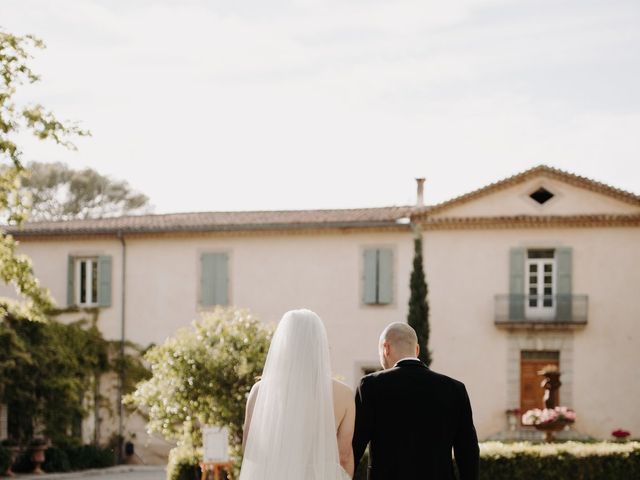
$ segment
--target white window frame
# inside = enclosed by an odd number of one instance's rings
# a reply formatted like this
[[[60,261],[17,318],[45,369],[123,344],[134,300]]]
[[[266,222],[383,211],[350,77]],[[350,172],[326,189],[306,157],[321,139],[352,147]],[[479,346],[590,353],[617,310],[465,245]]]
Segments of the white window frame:
[[[528,258],[529,251],[525,262],[525,290],[526,294],[525,307],[525,318],[530,319],[549,320],[553,320],[556,316],[557,303],[556,299],[557,279],[557,264],[554,251],[554,258]],[[545,265],[551,265],[552,271],[551,285],[552,289],[551,298],[551,306],[544,306],[544,289],[545,285],[544,280],[545,274],[544,269]],[[532,275],[530,272],[530,265],[537,265],[536,279],[537,295],[537,306],[530,306],[530,290],[531,286],[530,279]]]
[[[99,262],[98,257],[77,257],[75,260],[75,283],[75,287],[76,305],[83,307],[94,307],[98,306],[99,286]],[[87,267],[86,281],[85,290],[89,301],[81,302],[81,267],[82,263],[86,263]],[[96,271],[96,289],[96,298],[92,298],[93,292],[93,287],[89,279],[93,279],[93,272],[94,264]]]

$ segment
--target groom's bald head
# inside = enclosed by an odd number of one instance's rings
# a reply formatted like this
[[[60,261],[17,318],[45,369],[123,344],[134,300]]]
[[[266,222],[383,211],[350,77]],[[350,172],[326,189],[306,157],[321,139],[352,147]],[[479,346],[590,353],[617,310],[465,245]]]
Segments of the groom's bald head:
[[[387,326],[381,334],[379,343],[380,361],[384,369],[391,368],[397,361],[407,357],[416,357],[419,351],[417,335],[414,329],[406,323],[394,322]]]

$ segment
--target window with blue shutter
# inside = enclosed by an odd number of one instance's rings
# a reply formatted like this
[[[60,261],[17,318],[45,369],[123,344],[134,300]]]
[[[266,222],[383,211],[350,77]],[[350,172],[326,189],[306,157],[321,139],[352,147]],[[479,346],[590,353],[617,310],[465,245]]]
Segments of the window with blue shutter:
[[[393,301],[393,253],[391,248],[369,248],[364,250],[363,283],[363,303],[370,305],[378,305],[391,304]]]
[[[210,307],[218,305],[229,305],[228,290],[228,267],[229,259],[227,253],[203,253],[201,256],[201,289],[200,302],[203,307]]]
[[[112,256],[100,256],[98,259],[98,289],[97,302],[99,307],[110,307],[112,300]]]
[[[523,320],[525,315],[525,268],[526,248],[512,248],[510,251],[510,259],[509,298],[509,320]]]
[[[68,256],[67,283],[67,306],[92,307],[110,307],[112,300],[112,256],[86,257],[78,257]]]

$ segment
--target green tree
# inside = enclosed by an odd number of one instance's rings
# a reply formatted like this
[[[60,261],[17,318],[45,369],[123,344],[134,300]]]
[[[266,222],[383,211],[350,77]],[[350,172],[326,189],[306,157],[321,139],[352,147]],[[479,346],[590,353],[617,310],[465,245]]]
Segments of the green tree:
[[[172,440],[177,440],[179,447],[201,448],[202,444],[201,428],[206,425],[228,426],[233,456],[239,462],[246,398],[252,386],[261,374],[269,347],[272,331],[247,311],[230,308],[217,307],[213,312],[204,315],[190,326],[181,329],[163,344],[152,348],[145,354],[145,359],[151,366],[152,377],[139,384],[135,392],[126,397],[126,402],[139,408],[149,419],[147,428],[151,432],[157,432]]]
[[[23,222],[28,213],[28,202],[20,188],[20,182],[26,170],[21,161],[22,151],[16,140],[22,132],[32,132],[38,139],[51,140],[67,148],[75,148],[69,139],[75,136],[89,134],[73,123],[61,122],[40,104],[20,104],[15,100],[18,87],[37,82],[40,78],[28,67],[32,49],[44,48],[43,42],[32,36],[19,36],[0,30],[0,221],[10,225],[18,225]],[[49,292],[39,284],[33,273],[32,265],[27,256],[17,254],[17,242],[0,227],[0,280],[15,287],[22,300],[15,302],[5,299],[0,299],[0,319],[9,314],[40,320],[44,320],[44,312],[52,307],[52,302]]]
[[[149,199],[146,195],[133,191],[127,182],[112,179],[90,168],[75,170],[60,162],[53,163],[33,162],[27,165],[28,173],[22,182],[23,189],[31,195],[31,207],[29,217],[30,221],[64,220],[112,217],[126,214],[145,213],[149,211]]]
[[[414,253],[413,268],[410,280],[410,293],[408,320],[408,324],[414,328],[417,334],[420,348],[419,359],[429,366],[432,362],[431,353],[428,347],[430,331],[429,322],[429,307],[427,298],[428,290],[423,266],[422,243],[422,235],[418,231],[414,240]]]

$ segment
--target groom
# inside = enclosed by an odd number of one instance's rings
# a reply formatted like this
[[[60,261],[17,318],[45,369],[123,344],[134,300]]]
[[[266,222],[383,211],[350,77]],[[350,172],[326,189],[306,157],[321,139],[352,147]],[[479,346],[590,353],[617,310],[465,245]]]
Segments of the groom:
[[[445,480],[454,479],[452,448],[454,453],[461,480],[476,480],[478,476],[479,452],[478,441],[473,423],[470,402],[464,385],[458,381],[432,371],[423,363],[417,359],[419,348],[415,331],[406,323],[392,323],[381,334],[379,346],[380,361],[385,370],[364,376],[356,393],[356,417],[353,447],[356,467],[368,445],[370,454],[367,479],[372,480]]]

